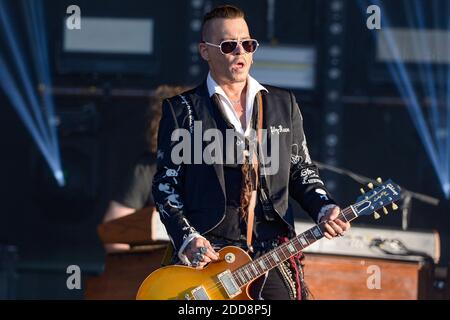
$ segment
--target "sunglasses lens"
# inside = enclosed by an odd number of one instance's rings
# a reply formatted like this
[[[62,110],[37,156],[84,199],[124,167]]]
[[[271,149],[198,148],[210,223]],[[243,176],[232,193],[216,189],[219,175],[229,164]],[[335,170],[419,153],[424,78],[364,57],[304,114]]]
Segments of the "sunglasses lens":
[[[243,41],[242,44],[243,47],[246,52],[251,53],[255,52],[257,47],[257,42],[254,40],[245,40],[247,41]]]
[[[237,42],[235,41],[223,41],[221,45],[221,49],[224,54],[228,54],[233,52],[236,48],[237,46]]]
[[[221,43],[221,50],[224,54],[228,54],[233,53],[236,48],[239,42],[232,40],[229,41],[225,41]],[[252,53],[256,51],[258,45],[256,40],[244,40],[246,41],[242,41],[242,45],[245,51],[249,53]]]

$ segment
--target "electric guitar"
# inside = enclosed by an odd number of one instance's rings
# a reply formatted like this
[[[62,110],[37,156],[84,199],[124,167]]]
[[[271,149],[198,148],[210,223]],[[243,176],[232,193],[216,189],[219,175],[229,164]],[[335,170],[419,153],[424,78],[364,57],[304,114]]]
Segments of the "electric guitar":
[[[208,264],[204,269],[197,269],[186,266],[176,265],[163,267],[153,272],[144,280],[139,289],[136,298],[142,300],[251,300],[248,291],[249,285],[258,278],[318,240],[324,237],[324,222],[302,233],[278,247],[254,260],[241,248],[230,246],[222,248],[219,252],[219,260]],[[384,183],[378,178],[379,185],[375,188],[373,184],[369,184],[370,190],[361,195],[354,204],[342,210],[338,218],[349,222],[360,216],[366,216],[374,214],[376,220],[382,216],[376,210],[382,209],[385,214],[389,213],[386,208],[390,204],[395,211],[398,207],[394,202],[401,198],[400,187],[390,180]]]

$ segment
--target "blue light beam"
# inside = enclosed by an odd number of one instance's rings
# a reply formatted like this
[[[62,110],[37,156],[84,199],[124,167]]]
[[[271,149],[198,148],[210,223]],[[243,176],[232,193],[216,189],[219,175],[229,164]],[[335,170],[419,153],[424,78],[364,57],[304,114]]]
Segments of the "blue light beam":
[[[450,65],[447,68],[447,98],[446,111],[447,115],[446,120],[446,137],[445,135],[446,141],[446,154],[445,161],[446,181],[444,187],[445,192],[450,194]],[[447,47],[447,54],[450,54],[450,20],[447,20],[447,30],[448,34]],[[450,5],[448,5],[448,10],[447,14],[450,13]]]
[[[428,128],[415,91],[410,78],[404,64],[401,60],[400,50],[394,40],[390,27],[391,24],[382,4],[380,0],[373,0],[374,4],[378,5],[383,13],[383,20],[384,24],[383,31],[385,35],[389,50],[394,58],[392,63],[387,63],[389,71],[393,77],[396,85],[407,105],[407,109],[431,161],[433,167],[437,175],[438,179],[447,198],[450,198],[450,188],[448,188],[448,174],[444,174],[446,164],[441,162],[437,155],[436,145],[434,143]]]
[[[419,70],[421,82],[429,99],[430,97],[431,128],[438,152],[439,163],[442,163],[444,156],[444,147],[439,134],[440,122],[438,106],[438,99],[437,97],[435,80],[430,61],[419,64]],[[420,30],[425,30],[425,23],[423,15],[423,10],[420,5],[419,0],[412,0],[414,8],[414,14],[412,14],[410,6],[411,0],[408,0],[406,6],[408,10],[407,18],[411,27],[415,28],[416,26],[411,17],[414,15],[418,30],[419,30],[417,39],[414,42],[414,49],[422,58],[426,53],[430,53],[430,48],[427,44],[423,34]]]
[[[47,47],[48,42],[46,36],[43,10],[42,7],[42,1],[27,0],[23,2],[24,6],[24,10],[26,17],[26,22],[28,31],[29,41],[37,54],[33,56],[37,75],[40,83],[44,85],[43,96],[43,102],[49,120],[50,136],[54,147],[57,158],[60,159],[60,154],[57,131],[56,124],[55,110],[53,98],[50,89],[52,86],[49,58]]]
[[[45,23],[44,15],[41,1],[25,0],[23,4],[27,27],[28,31],[29,41],[37,54],[34,56],[34,64],[39,81],[44,86],[43,95],[43,103],[49,120],[50,135],[58,168],[59,169],[54,174],[62,177],[61,161],[59,144],[57,132],[55,107],[53,97],[50,90],[52,86],[49,58],[47,47],[48,44],[46,36]]]
[[[29,101],[29,106],[31,106],[32,113],[34,117],[46,143],[50,144],[51,142],[49,129],[47,125],[46,125],[42,116],[42,111],[39,105],[39,103],[29,76],[30,72],[27,71],[24,61],[23,51],[19,46],[17,41],[18,37],[14,33],[12,29],[12,23],[8,16],[8,10],[3,0],[0,0],[0,25],[1,25],[9,47],[11,51],[12,60],[16,67],[22,84],[25,90],[26,96]]]
[[[5,62],[4,58],[0,54],[0,85],[3,89],[6,95],[9,99],[12,105],[22,120],[25,126],[31,134],[38,147],[42,153],[52,169],[56,167],[54,162],[54,158],[51,154],[48,148],[48,144],[44,140],[41,134],[38,130],[26,107],[26,104],[19,92],[18,87],[12,75]]]
[[[8,68],[5,58],[0,55],[0,76],[1,86],[21,119],[30,133],[47,162],[56,180],[60,186],[64,186],[65,182],[61,167],[61,163],[55,125],[53,120],[51,124],[49,119],[54,119],[54,113],[53,102],[49,93],[43,95],[43,100],[45,105],[50,105],[50,107],[44,110],[41,107],[36,94],[33,88],[31,77],[25,64],[25,60],[19,43],[18,38],[13,29],[13,24],[10,19],[6,2],[0,0],[0,25],[10,50],[13,64],[16,68],[17,74],[25,94],[28,104],[25,101],[21,93],[12,73]],[[39,78],[44,79],[45,83],[50,84],[50,70],[48,60],[43,57],[48,56],[46,44],[42,46],[42,35],[36,39],[39,43],[34,47],[34,54],[40,57],[39,61],[35,63]],[[36,22],[41,18],[41,29],[43,29],[43,20],[42,7],[35,7],[37,16]],[[40,34],[45,34],[45,30],[41,30]],[[51,118],[46,110],[50,110]],[[45,113],[46,120],[42,117]]]

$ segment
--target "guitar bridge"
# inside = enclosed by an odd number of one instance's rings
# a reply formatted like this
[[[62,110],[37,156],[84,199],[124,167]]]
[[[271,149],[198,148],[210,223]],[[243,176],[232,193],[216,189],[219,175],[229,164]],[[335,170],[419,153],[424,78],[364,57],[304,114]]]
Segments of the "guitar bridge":
[[[229,297],[229,298],[233,298],[240,294],[242,292],[239,286],[238,286],[231,273],[230,270],[226,270],[218,275],[218,278],[226,292]]]

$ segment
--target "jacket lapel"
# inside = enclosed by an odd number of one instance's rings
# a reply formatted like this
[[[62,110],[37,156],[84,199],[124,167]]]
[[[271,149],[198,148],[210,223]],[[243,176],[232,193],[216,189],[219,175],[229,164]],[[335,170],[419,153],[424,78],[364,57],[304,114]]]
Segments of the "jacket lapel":
[[[214,116],[213,108],[219,107],[215,105],[212,98],[210,98],[206,83],[206,80],[201,85],[197,87],[192,97],[192,103],[194,111],[197,116],[197,121],[201,121],[202,125],[202,136],[205,131],[209,129],[217,129],[217,125],[215,121]],[[214,164],[214,168],[220,184],[222,189],[223,194],[225,195],[225,187],[223,166],[220,164]]]

